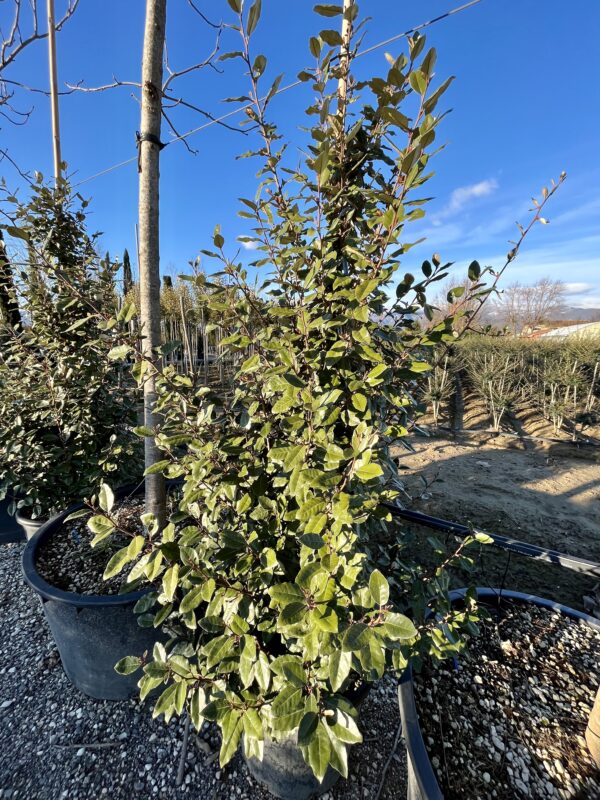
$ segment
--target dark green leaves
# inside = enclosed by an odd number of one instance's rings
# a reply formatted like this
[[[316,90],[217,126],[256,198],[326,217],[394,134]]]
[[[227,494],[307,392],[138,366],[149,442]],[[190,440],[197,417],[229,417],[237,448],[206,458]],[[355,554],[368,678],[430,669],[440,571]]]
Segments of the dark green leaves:
[[[253,33],[257,26],[260,18],[261,12],[261,0],[255,0],[255,1],[250,8],[248,15],[247,26],[247,34],[250,35]]]
[[[343,7],[339,5],[327,4],[318,4],[314,6],[314,12],[322,16],[328,17],[332,17],[343,14]]]

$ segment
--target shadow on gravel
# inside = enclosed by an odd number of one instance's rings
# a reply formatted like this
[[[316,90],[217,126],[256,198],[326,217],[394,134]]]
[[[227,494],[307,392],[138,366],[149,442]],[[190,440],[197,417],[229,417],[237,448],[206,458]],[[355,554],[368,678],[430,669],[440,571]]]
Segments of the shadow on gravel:
[[[15,519],[8,514],[7,510],[9,502],[8,500],[0,501],[0,545],[8,543],[24,541],[25,538],[20,527],[16,522]]]

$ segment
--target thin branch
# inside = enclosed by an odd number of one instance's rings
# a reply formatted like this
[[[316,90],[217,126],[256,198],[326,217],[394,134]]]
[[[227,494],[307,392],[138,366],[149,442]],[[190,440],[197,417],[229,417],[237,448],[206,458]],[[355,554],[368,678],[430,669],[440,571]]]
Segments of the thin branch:
[[[176,98],[163,93],[164,98],[173,104],[167,107],[170,108],[174,108],[180,105],[201,114],[202,115],[213,122],[222,126],[234,132],[240,133],[244,135],[248,135],[249,131],[248,129],[244,130],[240,128],[230,125],[224,122],[210,113],[186,101],[182,98]],[[183,135],[178,137],[182,139],[186,139]]]
[[[192,0],[188,0],[188,2],[191,7],[203,20],[207,24],[212,27],[216,29],[222,29],[223,22],[217,23],[212,22],[200,11]]]
[[[161,113],[166,122],[176,138],[174,141],[181,141],[184,145],[190,154],[197,156],[198,150],[192,148],[190,144],[184,139],[182,139],[179,133],[170,119],[163,106],[161,109]]]
[[[170,68],[167,48],[165,43],[165,68],[170,75],[163,84],[162,90],[163,94],[165,93],[172,82],[178,78],[208,66],[210,66],[218,72],[223,72],[212,63],[220,48],[220,39],[223,27],[219,27],[213,49],[207,58],[202,61],[181,70],[175,71]]]
[[[21,82],[11,79],[1,78],[0,83],[18,87],[20,89],[33,93],[41,94],[47,97],[51,95],[49,90],[29,86]],[[65,84],[69,87],[68,91],[59,91],[58,96],[65,96],[73,94],[73,92],[80,88],[82,81],[81,81],[74,85]]]
[[[82,86],[82,81],[79,81],[76,85],[66,83],[70,90],[70,93],[76,91],[87,93],[95,93],[125,86],[130,87],[142,88],[140,82],[126,81],[122,81],[118,79],[113,75],[113,83],[94,87],[90,87]]]
[[[39,19],[37,5],[37,0],[30,0],[32,19],[32,33],[23,40],[21,33],[21,18],[22,0],[15,0],[15,14],[9,37],[2,42],[0,49],[0,72],[10,65],[23,50],[35,41],[41,40],[48,37],[48,32],[39,32]],[[75,12],[80,0],[69,0],[69,4],[62,18],[55,26],[55,31],[59,32]]]
[[[19,166],[9,154],[8,150],[2,149],[4,150],[0,150],[0,161],[4,159],[8,160],[23,179],[31,186],[33,186],[33,182],[30,175],[22,170]]]

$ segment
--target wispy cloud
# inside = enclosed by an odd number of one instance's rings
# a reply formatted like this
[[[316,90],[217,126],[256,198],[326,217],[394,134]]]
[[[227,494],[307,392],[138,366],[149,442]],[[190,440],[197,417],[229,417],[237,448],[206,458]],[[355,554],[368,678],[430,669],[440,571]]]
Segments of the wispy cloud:
[[[493,178],[484,180],[474,184],[457,188],[452,192],[447,209],[448,214],[456,213],[465,207],[472,200],[488,196],[494,192],[498,187],[497,181]]]
[[[486,197],[494,193],[498,188],[498,183],[494,178],[489,178],[476,183],[460,187],[452,191],[448,202],[444,208],[431,216],[431,223],[435,226],[439,226],[445,220],[456,215],[475,200]]]
[[[576,295],[587,294],[595,288],[593,284],[582,282],[575,282],[571,283],[566,283],[564,287],[566,294],[572,295]]]

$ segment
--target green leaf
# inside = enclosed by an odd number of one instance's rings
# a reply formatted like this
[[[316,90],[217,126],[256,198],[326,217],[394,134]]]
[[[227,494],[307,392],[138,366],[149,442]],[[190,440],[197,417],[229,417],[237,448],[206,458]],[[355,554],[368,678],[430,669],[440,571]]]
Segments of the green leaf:
[[[294,729],[300,722],[304,714],[303,689],[299,687],[287,685],[281,690],[272,703],[273,726],[275,730],[284,731],[289,731]]]
[[[314,6],[314,12],[322,16],[328,17],[332,17],[340,15],[343,13],[343,7],[339,5],[327,4],[318,4]]]
[[[383,627],[385,633],[390,639],[397,640],[411,639],[417,636],[417,631],[412,621],[407,617],[398,613],[389,613],[386,617]]]
[[[121,675],[128,675],[133,673],[141,667],[142,663],[142,658],[131,656],[126,656],[117,662],[115,666],[115,671]]]
[[[296,584],[285,582],[271,587],[268,591],[273,601],[279,604],[284,605],[304,600],[304,594]]]
[[[173,683],[164,690],[160,696],[153,710],[152,717],[155,718],[162,714],[165,716],[165,722],[169,721],[175,711],[176,703],[176,695],[178,688],[178,683]]]
[[[235,13],[240,13],[242,8],[242,0],[228,0],[229,5]]]
[[[371,629],[364,623],[359,622],[351,625],[346,629],[342,639],[342,650],[346,652],[351,652],[359,650],[367,645],[372,634]]]
[[[99,504],[101,509],[108,515],[112,509],[114,505],[114,494],[110,486],[106,483],[102,483],[99,493],[98,498]]]
[[[249,11],[247,25],[247,34],[251,35],[255,30],[261,15],[261,0],[255,0]]]
[[[380,465],[376,463],[369,463],[357,468],[356,473],[357,477],[362,481],[370,481],[383,475],[383,471]]]
[[[366,410],[367,404],[367,398],[362,394],[358,392],[352,395],[352,404],[358,411],[363,412]]]
[[[125,359],[128,355],[131,349],[129,345],[124,344],[113,348],[109,351],[108,356],[109,360],[117,361]]]
[[[103,573],[103,579],[106,580],[118,574],[131,559],[129,555],[129,547],[124,547],[117,551],[110,559]]]
[[[169,602],[173,599],[178,585],[179,573],[179,564],[175,564],[168,568],[163,577],[162,584],[163,593]]]
[[[382,606],[388,602],[389,596],[389,587],[388,582],[382,573],[378,570],[374,570],[371,574],[369,580],[369,590],[376,604]]]
[[[303,716],[299,726],[298,739],[298,743],[300,746],[309,744],[317,728],[319,718],[316,712],[310,711]]]
[[[232,709],[219,721],[222,733],[222,742],[220,752],[220,765],[223,767],[232,759],[236,752],[239,743],[243,728],[242,717],[239,711]]]
[[[310,534],[305,534],[300,537],[300,542],[304,545],[314,550],[318,550],[325,546],[325,541],[320,535],[312,533],[308,533]]]
[[[319,721],[306,750],[305,757],[318,780],[322,781],[328,768],[331,749],[331,745],[330,738],[322,722]]]
[[[203,601],[204,584],[193,587],[193,588],[185,594],[179,606],[181,613],[187,613],[197,608]]]
[[[344,651],[340,649],[336,649],[331,655],[329,661],[329,680],[333,691],[337,693],[348,676],[352,665],[352,653],[349,651]]]
[[[87,523],[87,526],[95,535],[91,543],[92,547],[112,533],[115,529],[114,524],[106,517],[102,515],[95,515],[90,518]]]

